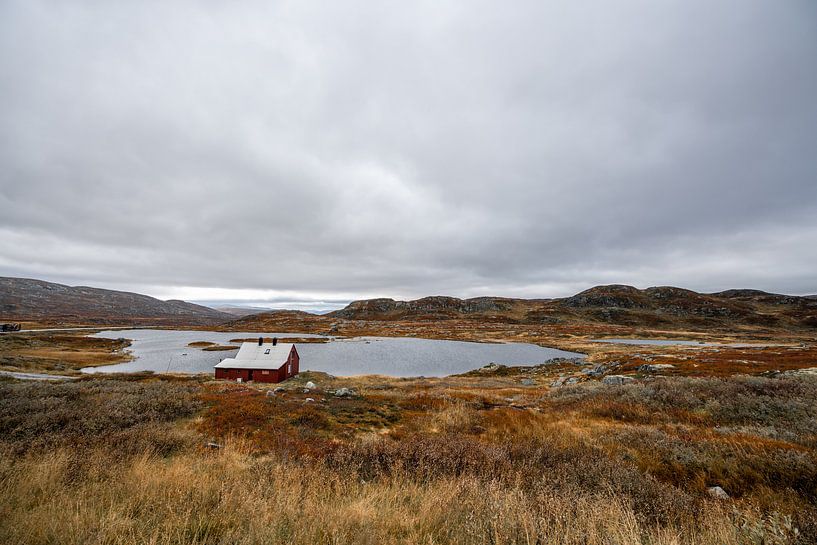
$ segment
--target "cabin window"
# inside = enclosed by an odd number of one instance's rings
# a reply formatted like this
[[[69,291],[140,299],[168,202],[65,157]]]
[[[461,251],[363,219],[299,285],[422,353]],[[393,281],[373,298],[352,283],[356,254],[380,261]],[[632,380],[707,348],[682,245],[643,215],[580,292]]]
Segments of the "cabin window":
[[[264,375],[268,375],[269,373],[269,371],[267,370],[263,370],[262,373]]]
[[[291,373],[291,364],[288,364],[287,368],[287,372],[288,374]]]
[[[267,355],[270,354],[270,350],[271,349],[267,348],[264,353],[265,354]]]

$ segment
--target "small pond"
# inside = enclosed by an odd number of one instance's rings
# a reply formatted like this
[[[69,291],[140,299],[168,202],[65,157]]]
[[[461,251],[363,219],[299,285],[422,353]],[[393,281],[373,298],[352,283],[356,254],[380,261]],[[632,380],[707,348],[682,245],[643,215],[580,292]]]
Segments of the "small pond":
[[[591,342],[637,345],[672,346],[696,346],[719,347],[744,348],[761,348],[776,345],[762,344],[738,343],[719,343],[689,340],[671,339],[642,339],[620,338],[606,338],[604,339],[592,339]]]
[[[325,372],[336,376],[348,376],[366,374],[380,374],[394,376],[443,376],[465,372],[492,363],[521,366],[539,365],[552,358],[577,358],[585,355],[531,344],[515,343],[495,344],[410,338],[360,337],[348,339],[333,339],[325,343],[298,343],[297,348],[301,358],[301,369]],[[191,342],[206,341],[227,345],[231,339],[266,337],[317,337],[321,336],[296,333],[258,333],[163,330],[140,329],[121,331],[102,331],[94,336],[109,338],[125,338],[133,340],[129,350],[136,358],[132,361],[114,365],[83,369],[83,372],[132,372],[143,371],[189,373],[212,373],[214,365],[223,359],[235,356],[237,350],[212,352],[186,346]]]

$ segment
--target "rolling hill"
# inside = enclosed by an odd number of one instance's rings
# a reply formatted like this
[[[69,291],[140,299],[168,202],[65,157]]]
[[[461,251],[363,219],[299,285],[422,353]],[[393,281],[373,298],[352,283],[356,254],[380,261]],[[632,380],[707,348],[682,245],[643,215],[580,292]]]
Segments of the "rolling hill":
[[[146,295],[81,286],[74,287],[32,279],[0,277],[0,321],[34,321],[46,323],[89,324],[178,325],[213,325],[232,319],[231,315],[206,307],[177,300],[163,301]]]
[[[675,287],[654,287],[642,289],[624,285],[596,286],[570,297],[555,299],[518,299],[495,297],[481,297],[468,299],[440,296],[434,296],[408,301],[385,298],[354,301],[344,308],[321,316],[277,312],[252,315],[230,323],[226,327],[256,328],[263,324],[267,327],[298,326],[318,330],[343,321],[384,322],[457,320],[527,324],[609,323],[617,325],[674,328],[690,327],[725,328],[745,327],[776,328],[817,328],[817,299],[807,297],[773,294],[755,290],[735,290],[706,294]]]

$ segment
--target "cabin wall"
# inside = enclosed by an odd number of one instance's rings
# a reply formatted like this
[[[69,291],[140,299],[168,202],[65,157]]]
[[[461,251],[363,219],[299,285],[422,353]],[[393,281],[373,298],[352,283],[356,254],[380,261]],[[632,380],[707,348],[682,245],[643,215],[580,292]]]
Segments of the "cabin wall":
[[[293,348],[290,354],[290,359],[279,368],[278,371],[281,381],[285,380],[299,373],[299,356],[296,349]]]
[[[281,382],[279,370],[272,370],[254,370],[253,377],[254,382],[274,383]]]
[[[250,379],[250,370],[242,369],[232,369],[216,368],[216,372],[215,379],[224,379],[234,381],[241,377],[242,382],[248,382]]]
[[[253,382],[274,383],[281,382],[283,379],[279,370],[272,369],[270,370],[254,369],[250,370],[246,369],[237,369],[215,368],[215,379],[228,380],[234,381],[241,377],[243,383],[252,380]]]
[[[299,355],[297,351],[297,349],[293,349],[292,372],[290,376],[298,375],[299,371]]]

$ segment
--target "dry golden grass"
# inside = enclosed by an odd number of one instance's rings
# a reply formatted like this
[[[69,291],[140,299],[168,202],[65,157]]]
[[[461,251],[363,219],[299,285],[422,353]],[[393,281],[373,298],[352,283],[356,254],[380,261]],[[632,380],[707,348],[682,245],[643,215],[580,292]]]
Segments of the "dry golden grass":
[[[684,543],[736,545],[749,542],[741,521],[759,522],[763,534],[771,535],[773,529],[749,509],[739,511],[709,501],[701,515],[685,524],[662,526],[643,523],[623,498],[610,493],[556,493],[545,488],[532,492],[522,486],[464,476],[418,482],[398,476],[368,482],[321,465],[306,465],[248,453],[239,440],[214,453],[190,453],[166,459],[145,452],[124,462],[111,460],[105,452],[88,453],[94,462],[76,470],[76,453],[60,450],[42,456],[0,461],[0,493],[4,499],[0,512],[0,542],[31,545],[67,543],[236,544],[387,544],[410,543],[465,544],[635,544],[674,545]]]
[[[310,375],[286,385],[288,391],[267,397],[264,387],[187,379],[136,377],[95,378],[61,384],[0,383],[0,544],[106,543],[217,544],[293,543],[584,544],[688,544],[809,543],[817,537],[813,421],[815,383],[798,379],[745,379],[699,381],[677,378],[662,384],[616,388],[582,386],[549,393],[539,388],[533,408],[521,409],[504,399],[514,378],[393,379],[336,380],[364,394],[347,400],[329,395],[329,377],[307,394],[296,386]],[[734,497],[726,502],[709,499],[705,486],[722,484]],[[719,392],[729,403],[706,405]],[[219,442],[221,449],[204,448],[207,441]]]

